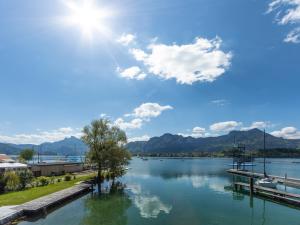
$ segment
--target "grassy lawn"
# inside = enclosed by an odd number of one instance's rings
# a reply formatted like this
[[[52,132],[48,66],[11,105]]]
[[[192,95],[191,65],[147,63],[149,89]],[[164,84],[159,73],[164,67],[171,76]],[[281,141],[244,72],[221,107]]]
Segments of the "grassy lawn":
[[[40,187],[36,187],[21,191],[5,193],[0,195],[0,208],[1,206],[12,205],[16,205],[24,203],[43,196],[74,186],[76,182],[83,181],[90,179],[95,176],[93,175],[95,174],[87,174],[89,175],[84,175],[76,177],[76,179],[69,181],[62,181],[58,183],[52,184],[48,184],[50,185]]]

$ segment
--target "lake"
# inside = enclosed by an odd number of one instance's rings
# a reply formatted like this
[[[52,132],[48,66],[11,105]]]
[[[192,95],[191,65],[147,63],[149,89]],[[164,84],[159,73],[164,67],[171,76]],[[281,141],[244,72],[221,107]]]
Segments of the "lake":
[[[228,187],[232,181],[233,177],[225,172],[232,159],[215,158],[181,159],[154,158],[144,161],[135,157],[131,162],[129,172],[121,179],[127,186],[124,194],[120,195],[98,197],[88,194],[68,204],[53,211],[43,218],[32,218],[28,221],[19,222],[20,225],[127,225],[222,225],[300,225],[300,211],[292,208],[257,198],[250,199],[248,195],[232,192]],[[292,163],[296,159],[268,159],[267,170],[268,174],[286,175],[300,178],[300,164]],[[257,158],[254,170],[261,172],[263,167],[262,160]]]

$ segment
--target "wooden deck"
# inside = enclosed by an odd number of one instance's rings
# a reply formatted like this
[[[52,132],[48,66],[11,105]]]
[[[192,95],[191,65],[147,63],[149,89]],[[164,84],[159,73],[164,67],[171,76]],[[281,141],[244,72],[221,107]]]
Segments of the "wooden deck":
[[[91,185],[87,184],[81,184],[70,188],[62,190],[46,196],[37,199],[23,204],[19,206],[23,211],[25,215],[29,215],[39,213],[37,212],[43,211],[47,209],[52,206],[56,205],[69,199],[89,191]]]
[[[263,187],[255,185],[253,187],[253,193],[256,195],[262,196],[264,197],[280,203],[284,203],[288,204],[292,206],[300,207],[300,195],[298,194],[290,193],[282,191],[275,189]],[[240,190],[245,190],[245,189],[250,191],[250,184],[241,182],[236,182],[235,184],[234,182],[235,189]]]
[[[91,190],[91,185],[86,183],[82,183],[69,188],[65,189],[51,194],[34,200],[14,207],[0,207],[0,225],[3,225],[8,223],[25,215],[32,215],[41,212],[45,213],[47,209],[51,207],[62,203],[68,200],[87,192]]]
[[[300,179],[295,178],[291,178],[287,177],[287,178],[279,176],[271,175],[267,175],[271,178],[275,179],[278,183],[283,184],[290,187],[300,188]],[[264,174],[263,173],[259,173],[248,171],[234,169],[230,169],[226,172],[239,176],[249,177],[258,178],[263,178],[264,176]]]

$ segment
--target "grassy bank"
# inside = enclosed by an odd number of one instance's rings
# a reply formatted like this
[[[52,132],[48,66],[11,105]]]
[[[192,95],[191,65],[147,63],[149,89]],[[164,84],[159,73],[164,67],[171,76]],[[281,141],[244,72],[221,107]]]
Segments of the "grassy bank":
[[[62,181],[54,184],[50,184],[46,186],[36,187],[21,191],[5,193],[0,195],[0,208],[1,206],[12,205],[16,205],[24,203],[43,196],[74,186],[77,182],[82,181],[84,181],[90,179],[95,176],[93,175],[95,174],[89,174],[85,175],[79,176],[75,179],[70,181]]]

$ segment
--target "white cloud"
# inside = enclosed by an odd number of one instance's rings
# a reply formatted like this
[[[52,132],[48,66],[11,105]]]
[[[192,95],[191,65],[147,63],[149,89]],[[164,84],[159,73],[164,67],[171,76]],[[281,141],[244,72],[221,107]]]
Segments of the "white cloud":
[[[241,122],[233,121],[224,121],[226,122],[221,122],[215,123],[210,126],[210,130],[214,132],[218,132],[231,131],[242,125],[242,123]]]
[[[192,129],[192,133],[191,136],[196,138],[201,137],[205,137],[207,135],[206,130],[205,128],[199,127],[195,127]]]
[[[150,138],[150,136],[146,135],[142,135],[144,136],[133,137],[128,139],[128,142],[143,141],[148,141]]]
[[[201,134],[205,133],[206,129],[201,127],[194,127],[192,131],[194,133],[201,133]]]
[[[277,23],[281,25],[292,24],[299,24],[300,22],[300,0],[273,0],[269,5],[269,7],[267,13],[271,13],[272,12],[277,11],[276,18]],[[297,27],[288,34],[284,40],[285,42],[300,43],[300,27]]]
[[[169,105],[167,105],[163,106],[157,103],[153,103],[149,102],[150,103],[144,103],[142,104],[138,107],[134,109],[132,114],[129,115],[139,118],[144,118],[146,119],[154,117],[158,117],[164,111],[173,109],[173,107]]]
[[[194,43],[183,45],[174,44],[170,45],[153,43],[148,46],[149,54],[140,49],[132,49],[130,51],[137,61],[142,61],[147,68],[149,72],[164,79],[176,79],[177,82],[181,84],[192,84],[195,82],[211,82],[215,80],[224,73],[230,65],[232,54],[223,52],[220,48],[222,41],[219,37],[211,40],[200,37],[196,38]]]
[[[102,113],[100,114],[100,118],[104,118],[108,116],[106,115],[108,114]]]
[[[228,104],[229,102],[225,99],[215,99],[217,100],[212,100],[211,103],[219,106],[224,106]]]
[[[299,43],[300,43],[300,28],[296,28],[289,33],[288,34],[284,40],[284,42]]]
[[[262,129],[266,128],[271,126],[270,122],[260,121],[255,121],[257,122],[253,122],[249,127],[242,127],[241,130],[244,131],[250,130],[255,128]]]
[[[17,134],[9,136],[7,135],[1,135],[0,133],[0,142],[8,143],[21,144],[40,144],[46,142],[53,142],[61,140],[68,137],[74,136],[79,138],[82,134],[80,128],[72,129],[74,128],[68,127],[64,127],[55,130],[47,131],[39,131],[36,133],[24,134]]]
[[[163,111],[173,109],[173,107],[168,105],[163,106],[157,103],[143,103],[138,107],[134,109],[132,113],[126,114],[125,113],[124,117],[135,117],[131,121],[127,122],[122,118],[118,118],[114,123],[122,129],[126,130],[127,129],[135,129],[140,128],[143,124],[145,122],[149,122],[151,118],[158,117]]]
[[[122,34],[117,40],[117,42],[125,46],[127,46],[135,41],[136,37],[135,35],[131,34]]]
[[[271,132],[272,135],[277,137],[281,137],[287,139],[300,139],[300,132],[297,128],[293,127],[286,127],[276,131]]]
[[[119,73],[121,77],[128,79],[132,79],[141,80],[145,79],[147,75],[143,72],[142,71],[138,66],[132,66],[134,67],[130,67],[126,69],[122,70],[119,68],[117,68],[117,72]]]
[[[180,135],[184,137],[190,137],[188,136],[196,138],[202,137],[206,137],[211,135],[210,134],[206,132],[206,129],[201,127],[195,127],[193,128],[191,133],[178,133],[178,135]]]
[[[132,119],[132,120],[128,122],[124,121],[124,119],[123,118],[119,118],[114,122],[116,126],[117,126],[121,129],[123,130],[134,129],[141,128],[141,127],[143,124],[143,120],[139,118]]]

